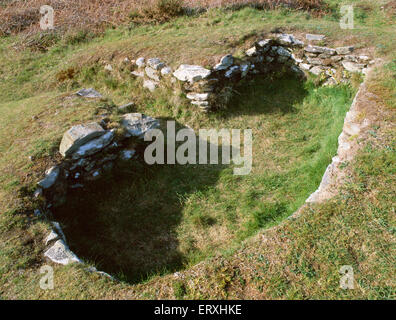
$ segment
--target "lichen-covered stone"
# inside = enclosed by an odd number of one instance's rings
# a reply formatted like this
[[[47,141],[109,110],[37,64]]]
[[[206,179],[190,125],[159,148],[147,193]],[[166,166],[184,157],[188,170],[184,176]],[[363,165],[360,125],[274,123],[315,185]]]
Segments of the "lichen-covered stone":
[[[55,263],[66,265],[70,263],[76,262],[77,263],[81,263],[81,261],[68,247],[63,240],[57,240],[44,254],[44,256],[48,258]]]
[[[114,132],[112,131],[108,131],[103,135],[97,138],[92,140],[81,146],[73,153],[72,157],[73,159],[77,159],[85,157],[90,156],[100,151],[110,144],[114,137]]]
[[[74,126],[65,133],[63,137],[60,145],[59,152],[65,157],[70,155],[80,147],[80,146],[93,139],[104,134],[105,130],[97,123],[89,123],[87,124],[78,125]]]
[[[121,124],[126,130],[129,135],[141,138],[145,135],[145,133],[160,126],[159,121],[153,118],[143,114],[139,113],[131,113],[123,116],[122,119]]]
[[[173,74],[177,79],[184,82],[187,81],[191,84],[209,77],[211,73],[211,71],[201,66],[195,65],[181,65]]]

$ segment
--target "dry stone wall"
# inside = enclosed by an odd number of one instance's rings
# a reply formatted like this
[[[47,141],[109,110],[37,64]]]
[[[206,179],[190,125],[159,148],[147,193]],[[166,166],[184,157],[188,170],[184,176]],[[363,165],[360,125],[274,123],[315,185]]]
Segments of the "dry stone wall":
[[[226,106],[232,95],[233,88],[243,79],[259,75],[268,75],[275,72],[292,72],[302,77],[309,73],[320,76],[324,85],[335,85],[339,83],[348,81],[352,73],[365,73],[370,62],[370,58],[365,55],[353,55],[354,50],[352,46],[333,48],[313,45],[312,42],[324,40],[324,35],[306,34],[307,44],[290,34],[277,34],[270,38],[255,42],[251,48],[247,50],[242,58],[238,58],[229,54],[222,57],[219,63],[209,69],[196,65],[190,65],[182,64],[174,71],[158,58],[151,58],[147,60],[143,57],[138,58],[135,63],[135,70],[131,72],[132,75],[143,79],[143,86],[153,92],[160,86],[166,86],[179,84],[192,104],[203,110],[207,111]]]

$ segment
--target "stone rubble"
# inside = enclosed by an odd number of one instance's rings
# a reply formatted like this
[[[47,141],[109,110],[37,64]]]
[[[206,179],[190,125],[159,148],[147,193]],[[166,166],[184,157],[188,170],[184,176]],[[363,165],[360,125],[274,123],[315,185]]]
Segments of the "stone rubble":
[[[325,35],[306,34],[307,45],[302,41],[291,34],[275,34],[271,38],[260,40],[254,43],[252,47],[245,52],[245,57],[238,59],[229,54],[223,56],[218,63],[209,69],[201,66],[181,64],[173,73],[159,58],[153,58],[146,60],[142,57],[136,60],[137,70],[131,71],[133,75],[144,78],[143,86],[153,92],[160,86],[172,86],[179,83],[192,105],[196,105],[202,110],[206,112],[226,105],[230,98],[229,94],[237,83],[247,77],[262,74],[266,75],[278,72],[285,66],[290,71],[301,77],[305,77],[306,72],[321,77],[323,85],[335,85],[341,82],[346,82],[350,76],[348,73],[364,73],[370,61],[369,57],[364,55],[356,56],[351,54],[354,50],[353,46],[333,48],[309,44],[312,42],[325,40]],[[336,69],[348,71],[340,73],[343,77],[338,79]]]

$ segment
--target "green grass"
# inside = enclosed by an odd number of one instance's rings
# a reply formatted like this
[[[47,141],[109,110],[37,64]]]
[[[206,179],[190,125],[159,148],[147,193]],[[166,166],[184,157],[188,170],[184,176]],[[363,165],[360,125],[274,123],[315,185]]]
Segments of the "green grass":
[[[260,11],[249,8],[237,11],[212,10],[200,16],[179,18],[164,24],[117,28],[95,38],[79,35],[61,39],[46,52],[13,49],[21,37],[0,38],[0,200],[0,297],[9,299],[168,298],[307,298],[394,299],[394,177],[394,134],[391,129],[394,122],[395,91],[394,19],[379,8],[383,3],[357,0],[353,4],[369,6],[370,10],[358,8],[354,30],[341,30],[338,26],[338,5],[344,1],[327,1],[333,5],[333,14],[318,19],[306,13],[281,10]],[[87,210],[95,225],[107,231],[122,230],[124,222],[128,242],[133,219],[140,223],[139,215],[146,229],[137,230],[136,238],[153,235],[147,243],[126,248],[122,238],[108,232],[103,235],[106,246],[121,245],[131,260],[135,249],[160,248],[163,243],[184,244],[179,249],[170,251],[168,258],[156,257],[156,264],[147,263],[130,270],[119,264],[112,270],[127,281],[144,281],[139,284],[115,283],[94,274],[87,273],[82,266],[55,266],[55,290],[45,291],[38,288],[40,266],[47,263],[42,256],[49,225],[33,216],[32,204],[24,191],[31,190],[46,168],[52,164],[63,132],[75,124],[99,119],[101,113],[108,112],[113,121],[119,119],[112,105],[132,101],[136,102],[137,110],[154,116],[171,119],[194,128],[213,127],[253,128],[255,140],[253,175],[236,179],[231,173],[233,168],[204,167],[198,176],[194,167],[182,168],[175,167],[137,168],[145,172],[132,181],[120,179],[120,185],[131,188],[130,192],[106,194],[117,202],[118,215],[106,215],[112,208],[107,201],[92,204],[96,210]],[[277,80],[270,88],[266,82],[252,83],[240,90],[241,96],[227,112],[207,117],[187,105],[183,97],[171,98],[166,90],[155,96],[140,90],[140,83],[122,73],[106,74],[103,70],[103,62],[116,66],[126,56],[132,58],[158,56],[176,68],[181,62],[213,65],[225,53],[240,55],[252,41],[263,37],[276,26],[290,33],[306,32],[326,34],[330,45],[354,45],[358,48],[371,47],[373,55],[386,61],[367,85],[375,96],[372,108],[365,111],[372,124],[368,137],[360,142],[361,150],[357,159],[343,165],[348,179],[344,190],[332,201],[309,209],[298,219],[286,222],[279,228],[266,232],[261,229],[276,225],[296,209],[318,185],[326,166],[335,152],[337,136],[354,91],[349,87],[316,88],[309,82],[303,86],[292,79]],[[345,292],[339,288],[339,268],[340,264],[353,264],[357,278],[358,289]],[[79,88],[93,86],[108,98],[94,103],[68,97]],[[122,261],[115,255],[99,256],[81,246],[89,262],[102,266],[111,259]],[[75,78],[60,83],[56,78],[59,73],[70,68],[76,69]],[[131,216],[118,200],[135,199],[138,205]],[[184,267],[184,279],[175,281],[172,275],[162,275]],[[163,230],[171,231],[172,239],[162,240]],[[163,221],[163,229],[151,222],[150,217]],[[283,94],[281,90],[298,96],[297,101]],[[141,185],[141,194],[133,189],[133,185]],[[173,204],[164,209],[159,205],[163,202]],[[135,176],[133,172],[122,172],[125,177]],[[226,241],[218,241],[219,236],[228,235]],[[94,211],[102,214],[92,217]]]

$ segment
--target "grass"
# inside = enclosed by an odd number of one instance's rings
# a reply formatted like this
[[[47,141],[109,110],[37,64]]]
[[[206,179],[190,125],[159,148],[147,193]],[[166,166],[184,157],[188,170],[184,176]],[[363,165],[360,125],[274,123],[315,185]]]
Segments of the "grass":
[[[103,36],[75,41],[60,40],[45,52],[13,49],[22,40],[18,35],[0,39],[0,152],[0,240],[0,296],[7,299],[170,298],[308,298],[395,299],[394,268],[394,145],[395,67],[394,18],[379,8],[383,2],[354,1],[366,14],[359,13],[354,30],[338,29],[337,7],[342,1],[328,1],[334,8],[331,14],[318,19],[308,13],[285,10],[263,11],[247,8],[235,11],[212,10],[199,16],[179,18],[164,24],[123,27],[107,31]],[[222,168],[211,181],[205,179],[203,187],[194,175],[194,168],[178,171],[177,179],[170,179],[170,168],[154,168],[147,176],[170,186],[177,192],[184,177],[188,178],[187,192],[169,198],[174,206],[165,210],[186,214],[188,219],[165,223],[173,232],[173,238],[185,244],[185,249],[173,265],[165,261],[166,268],[159,270],[147,265],[140,269],[145,281],[138,284],[115,283],[94,274],[87,273],[82,266],[54,266],[55,290],[44,291],[38,288],[40,266],[46,263],[42,258],[43,242],[49,226],[32,215],[33,208],[25,192],[31,190],[45,168],[56,160],[56,150],[61,136],[71,125],[98,119],[105,109],[115,122],[118,116],[110,106],[131,101],[137,101],[137,111],[144,111],[152,115],[175,119],[181,124],[195,128],[224,125],[256,128],[260,147],[267,148],[266,139],[277,142],[278,149],[269,150],[274,157],[266,164],[268,153],[255,154],[260,161],[253,167],[256,173],[247,179],[233,180],[229,168]],[[332,45],[354,45],[358,48],[371,48],[370,53],[385,60],[367,85],[373,94],[373,107],[366,110],[366,115],[372,122],[367,137],[359,142],[361,147],[357,159],[344,165],[347,182],[338,197],[320,206],[308,208],[302,216],[267,232],[260,229],[277,224],[302,203],[306,194],[316,188],[326,165],[334,154],[337,132],[353,92],[347,88],[316,88],[308,83],[306,87],[299,86],[292,80],[278,80],[272,86],[300,93],[300,101],[289,101],[279,93],[273,110],[265,109],[266,90],[261,90],[256,102],[251,94],[264,83],[251,84],[240,94],[247,95],[252,104],[244,107],[246,114],[239,114],[238,101],[227,113],[207,117],[186,106],[182,96],[170,101],[167,91],[155,96],[139,90],[140,84],[121,73],[107,74],[102,71],[104,62],[116,65],[127,55],[131,58],[159,56],[175,67],[181,62],[208,65],[225,53],[239,54],[254,40],[262,37],[275,27],[294,33],[305,32],[325,34]],[[215,226],[231,231],[228,243],[199,248],[188,255],[190,240],[199,235],[215,243],[218,236],[205,232]],[[357,290],[344,291],[339,288],[339,266],[350,263],[355,269]],[[94,103],[67,97],[78,88],[92,86],[109,98]],[[75,76],[60,83],[57,78],[59,72],[74,68]],[[186,268],[181,279],[162,274],[181,267]],[[142,213],[148,205],[142,201],[137,211]],[[266,166],[278,170],[276,175],[269,174]],[[328,127],[331,132],[319,131],[320,125]],[[266,194],[271,196],[267,205],[262,204]],[[282,109],[285,105],[293,106],[296,110]],[[325,100],[340,106],[333,109]],[[90,262],[104,263],[98,260],[93,255]],[[232,213],[235,207],[241,208],[237,215]],[[297,127],[296,131],[289,127],[290,122]],[[283,164],[276,169],[275,160]],[[203,259],[203,263],[193,265],[195,261]],[[257,129],[261,120],[263,131]],[[294,154],[291,160],[285,152]],[[213,177],[213,167],[207,169]],[[109,237],[119,243],[123,240]],[[146,180],[141,187],[150,185]],[[195,234],[189,227],[194,226]]]

